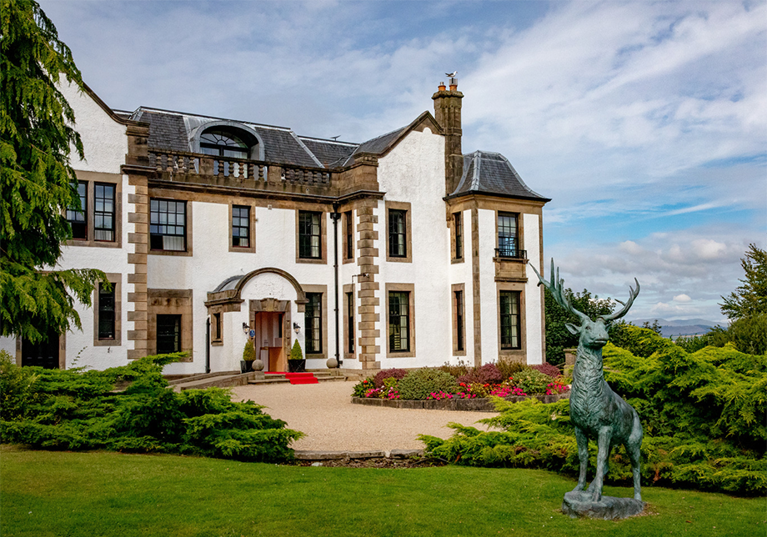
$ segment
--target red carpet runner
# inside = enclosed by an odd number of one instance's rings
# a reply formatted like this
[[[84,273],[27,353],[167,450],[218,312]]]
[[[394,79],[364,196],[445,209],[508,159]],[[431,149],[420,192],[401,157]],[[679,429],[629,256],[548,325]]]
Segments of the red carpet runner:
[[[289,380],[291,384],[316,384],[319,382],[313,373],[307,372],[296,373],[284,372],[267,372],[264,374],[268,375],[272,374],[275,375],[277,374],[286,376],[284,377]]]

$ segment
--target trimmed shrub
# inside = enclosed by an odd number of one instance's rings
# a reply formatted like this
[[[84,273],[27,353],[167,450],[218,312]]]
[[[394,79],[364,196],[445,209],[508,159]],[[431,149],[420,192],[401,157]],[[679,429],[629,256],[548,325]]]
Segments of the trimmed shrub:
[[[26,444],[36,448],[74,450],[104,449],[120,451],[177,453],[253,461],[284,461],[292,458],[291,441],[302,437],[303,433],[285,428],[285,422],[273,419],[250,401],[242,403],[231,401],[231,393],[225,389],[187,390],[176,394],[162,376],[163,366],[180,358],[182,353],[145,357],[126,366],[99,371],[41,369],[37,367],[18,367],[5,356],[0,356],[0,442]],[[124,392],[117,393],[115,383],[130,383]]]
[[[543,364],[528,366],[554,379],[562,375],[562,373],[559,368],[545,361]]]
[[[290,351],[289,360],[302,360],[303,356],[301,347],[297,339],[296,339]]]
[[[244,346],[242,360],[247,361],[252,361],[256,359],[256,352],[255,347],[252,340],[248,339]]]
[[[374,383],[376,388],[381,388],[384,384],[384,380],[388,378],[393,378],[398,381],[405,377],[408,372],[403,369],[399,369],[394,368],[390,369],[382,370],[375,375],[374,379]]]
[[[505,380],[502,374],[496,365],[492,363],[488,363],[478,368],[473,368],[465,375],[458,378],[458,381],[467,384],[497,384]]]
[[[10,421],[23,418],[29,406],[39,398],[36,386],[39,378],[28,368],[21,368],[16,366],[15,361],[6,351],[0,351],[0,420]]]
[[[628,326],[624,332],[628,344],[642,353],[657,349],[648,356],[639,356],[608,343],[603,350],[605,380],[637,410],[644,430],[641,471],[643,485],[673,486],[759,496],[767,494],[767,426],[762,418],[767,414],[767,355],[745,355],[729,344],[722,348],[710,347],[691,353],[645,329]],[[489,432],[454,424],[455,434],[448,440],[420,435],[428,454],[465,465],[542,468],[570,475],[578,474],[578,455],[568,400],[545,405],[533,400],[516,403],[498,400],[495,406],[501,415],[481,422],[502,430]],[[615,448],[610,456],[608,482],[631,485],[631,467],[623,446]],[[592,441],[589,471],[593,475],[596,452]]]
[[[431,392],[457,393],[458,385],[453,376],[438,369],[424,368],[410,371],[399,382],[399,393],[402,399],[425,400]]]
[[[547,386],[552,381],[551,377],[535,369],[527,368],[513,375],[514,385],[520,388],[526,393],[530,395],[535,394],[543,394],[546,392]]]

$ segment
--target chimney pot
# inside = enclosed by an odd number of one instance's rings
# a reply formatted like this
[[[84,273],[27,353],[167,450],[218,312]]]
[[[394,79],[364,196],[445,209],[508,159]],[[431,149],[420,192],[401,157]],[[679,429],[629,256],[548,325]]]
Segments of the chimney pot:
[[[450,91],[457,91],[457,84],[450,84]]]
[[[444,82],[440,82],[438,88],[439,91],[445,91],[446,89],[445,83]]]

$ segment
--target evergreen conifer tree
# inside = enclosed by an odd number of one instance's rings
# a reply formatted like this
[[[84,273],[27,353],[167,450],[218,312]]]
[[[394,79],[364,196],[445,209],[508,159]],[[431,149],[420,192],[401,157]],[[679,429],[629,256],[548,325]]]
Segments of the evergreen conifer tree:
[[[67,207],[80,205],[74,184],[76,175],[70,164],[70,152],[72,147],[79,158],[84,158],[82,141],[73,127],[75,121],[74,112],[56,85],[68,83],[82,89],[82,80],[68,47],[60,41],[55,26],[34,0],[0,0],[0,335],[16,335],[34,342],[44,339],[48,331],[65,332],[72,324],[81,328],[79,316],[74,308],[75,300],[89,306],[95,284],[107,280],[101,271],[89,269],[55,270],[62,242],[71,237],[71,228],[65,217]]]
[[[722,297],[724,302],[721,306],[722,313],[732,320],[744,318],[767,313],[767,252],[759,248],[754,244],[750,244],[744,258],[741,259],[741,265],[745,272],[745,279],[739,281],[743,284],[727,297]]]

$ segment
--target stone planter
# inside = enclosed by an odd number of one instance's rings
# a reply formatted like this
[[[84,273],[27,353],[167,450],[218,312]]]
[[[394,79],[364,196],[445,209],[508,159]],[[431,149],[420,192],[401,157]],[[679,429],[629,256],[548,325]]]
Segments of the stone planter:
[[[489,412],[496,412],[493,401],[489,398],[455,399],[431,400],[391,400],[371,398],[352,397],[352,403],[370,406],[381,406],[393,408],[412,409]],[[524,396],[510,396],[505,398],[506,401],[517,402],[533,397],[544,403],[553,403],[563,399],[569,399],[569,393],[565,394]]]
[[[302,359],[300,360],[288,360],[289,372],[295,373],[296,372],[305,372],[306,359]]]

